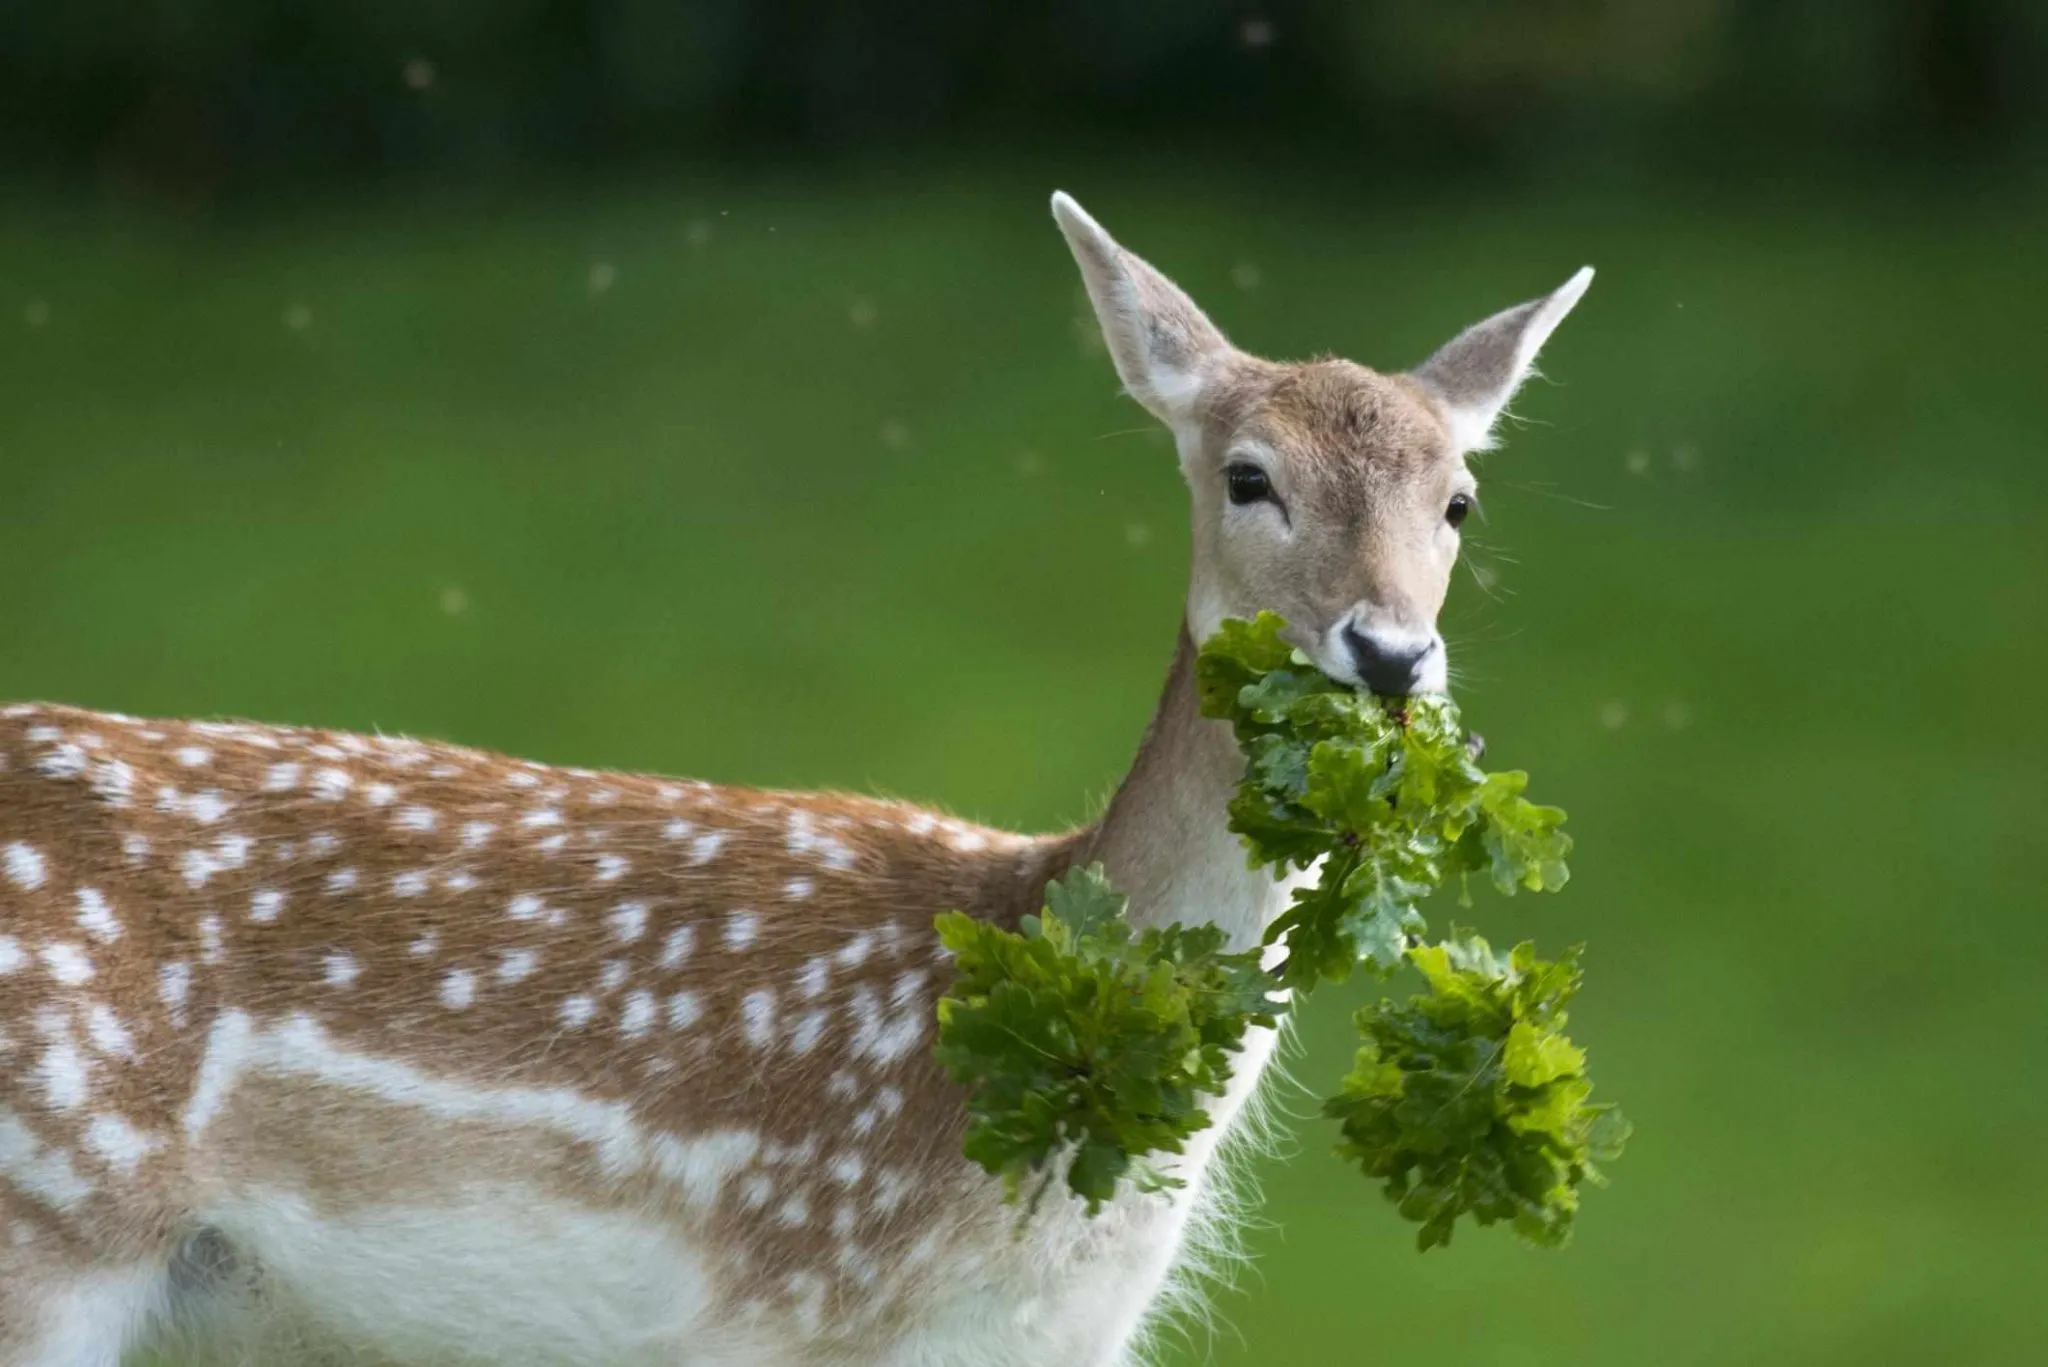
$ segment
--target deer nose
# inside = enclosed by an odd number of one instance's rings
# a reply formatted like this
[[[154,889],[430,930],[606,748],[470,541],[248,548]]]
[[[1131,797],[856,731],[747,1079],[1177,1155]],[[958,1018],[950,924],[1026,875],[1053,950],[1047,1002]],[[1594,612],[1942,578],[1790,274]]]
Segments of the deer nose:
[[[1427,640],[1418,645],[1411,640],[1391,642],[1372,632],[1361,631],[1356,625],[1347,625],[1342,636],[1351,654],[1360,682],[1376,694],[1392,696],[1409,694],[1415,690],[1421,664],[1434,645]]]

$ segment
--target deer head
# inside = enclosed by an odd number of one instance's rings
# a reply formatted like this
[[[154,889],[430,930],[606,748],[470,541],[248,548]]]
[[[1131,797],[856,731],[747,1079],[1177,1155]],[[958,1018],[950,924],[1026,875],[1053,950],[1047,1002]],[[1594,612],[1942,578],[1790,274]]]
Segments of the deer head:
[[[1275,364],[1235,349],[1187,295],[1157,270],[1122,247],[1070,197],[1054,195],[1052,209],[1077,261],[1119,376],[1128,392],[1171,429],[1192,495],[1193,531],[1187,626],[1200,641],[1224,619],[1273,610],[1287,617],[1293,642],[1330,675],[1386,693],[1441,692],[1446,685],[1446,650],[1436,624],[1459,548],[1461,524],[1478,503],[1467,455],[1488,447],[1497,419],[1533,367],[1539,348],[1588,287],[1593,270],[1584,267],[1551,294],[1503,311],[1465,330],[1411,373],[1389,375],[1337,358]]]

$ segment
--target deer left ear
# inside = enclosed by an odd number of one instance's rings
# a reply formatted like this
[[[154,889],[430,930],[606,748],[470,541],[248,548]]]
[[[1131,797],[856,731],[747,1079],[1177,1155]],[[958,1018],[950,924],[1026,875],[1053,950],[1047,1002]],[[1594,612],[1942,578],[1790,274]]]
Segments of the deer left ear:
[[[1231,349],[1224,337],[1189,297],[1154,267],[1122,247],[1068,195],[1055,192],[1051,209],[1077,262],[1115,367],[1128,393],[1170,427],[1188,421],[1201,390]]]
[[[1537,352],[1587,289],[1595,272],[1584,266],[1553,293],[1506,310],[1466,329],[1412,373],[1439,402],[1460,450],[1487,450],[1493,443],[1493,425],[1524,380],[1532,373]]]

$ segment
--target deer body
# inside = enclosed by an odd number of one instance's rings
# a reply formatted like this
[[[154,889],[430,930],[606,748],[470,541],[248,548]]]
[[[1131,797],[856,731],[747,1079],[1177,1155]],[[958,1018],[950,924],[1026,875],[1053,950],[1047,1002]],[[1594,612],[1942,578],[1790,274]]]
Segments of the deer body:
[[[1174,427],[1196,497],[1197,565],[1179,650],[1140,757],[1099,823],[1058,836],[1014,836],[893,801],[771,792],[536,764],[450,745],[238,723],[159,722],[38,704],[0,709],[0,1367],[109,1367],[142,1342],[178,1342],[198,1363],[274,1360],[716,1367],[1108,1367],[1133,1345],[1210,1187],[1216,1147],[1254,1091],[1275,1039],[1255,1031],[1206,1130],[1172,1166],[1188,1185],[1170,1196],[1123,1195],[1094,1219],[1061,1194],[1021,1228],[994,1181],[961,1157],[962,1099],[931,1062],[935,1002],[949,975],[932,918],[955,908],[1008,925],[1041,906],[1045,883],[1078,862],[1102,861],[1140,921],[1215,921],[1248,946],[1287,902],[1288,885],[1247,867],[1224,814],[1243,762],[1228,732],[1196,709],[1192,640],[1225,614],[1280,607],[1321,660],[1371,634],[1415,628],[1430,591],[1376,592],[1385,550],[1296,576],[1341,610],[1322,612],[1237,548],[1237,474],[1219,534],[1209,470],[1248,448],[1279,464],[1305,445],[1421,444],[1433,479],[1459,456],[1456,376],[1395,382],[1340,362],[1281,369],[1234,353],[1181,295],[1064,200],[1057,206],[1128,387]],[[1309,531],[1311,476],[1300,472],[1289,536]]]

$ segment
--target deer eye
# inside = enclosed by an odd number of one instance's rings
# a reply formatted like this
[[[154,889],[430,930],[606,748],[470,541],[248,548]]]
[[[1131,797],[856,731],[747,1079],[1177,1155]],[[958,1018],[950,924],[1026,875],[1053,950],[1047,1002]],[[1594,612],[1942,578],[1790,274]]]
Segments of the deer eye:
[[[1474,500],[1467,494],[1459,493],[1452,496],[1446,509],[1445,518],[1451,527],[1457,528],[1466,520],[1474,506]]]
[[[1257,466],[1244,462],[1233,462],[1225,470],[1230,503],[1241,506],[1268,500],[1272,497],[1272,489],[1267,474]]]

